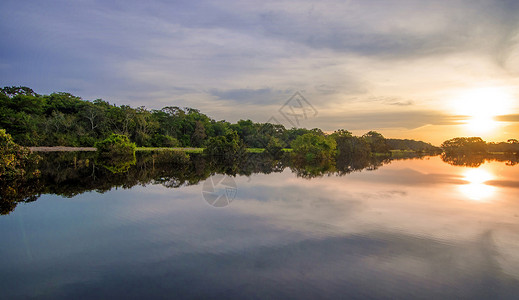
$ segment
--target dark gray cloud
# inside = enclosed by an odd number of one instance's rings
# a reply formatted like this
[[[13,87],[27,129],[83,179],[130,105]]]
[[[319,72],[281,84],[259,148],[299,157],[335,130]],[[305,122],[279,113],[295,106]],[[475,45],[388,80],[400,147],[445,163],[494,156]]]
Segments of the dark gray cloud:
[[[448,4],[442,1],[354,1],[342,3],[338,1],[330,1],[320,4],[303,2],[296,6],[292,3],[280,1],[274,8],[269,5],[259,6],[253,9],[244,5],[236,7],[232,1],[219,2],[217,6],[208,2],[194,7],[185,6],[186,10],[177,20],[185,26],[207,28],[217,27],[299,43],[308,47],[319,49],[327,48],[332,50],[386,58],[399,58],[408,59],[412,57],[471,50],[476,46],[485,50],[492,51],[513,44],[511,39],[517,31],[517,13],[519,5],[516,1],[449,1]]]
[[[222,100],[227,100],[247,104],[265,105],[272,104],[281,104],[289,98],[294,92],[290,90],[275,90],[271,88],[262,88],[260,89],[230,89],[226,90],[216,89],[210,89],[208,93]]]

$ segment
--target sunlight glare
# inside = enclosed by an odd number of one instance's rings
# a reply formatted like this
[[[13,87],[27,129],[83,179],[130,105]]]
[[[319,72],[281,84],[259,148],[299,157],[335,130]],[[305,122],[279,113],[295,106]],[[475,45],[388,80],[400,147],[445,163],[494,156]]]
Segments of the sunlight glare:
[[[492,174],[486,170],[482,169],[470,169],[463,174],[465,179],[469,183],[459,187],[461,192],[467,197],[472,200],[481,201],[488,198],[493,195],[495,191],[495,187],[486,184],[484,183],[494,178]]]
[[[470,117],[464,124],[469,131],[476,133],[485,133],[494,130],[499,126],[499,122],[495,121],[494,117],[501,115],[509,114],[514,102],[513,96],[506,88],[494,87],[487,87],[483,88],[479,88],[466,91],[457,96],[453,104],[455,113],[461,115]]]
[[[467,128],[468,129],[472,132],[477,133],[485,133],[490,132],[497,128],[499,123],[495,121],[493,117],[488,116],[474,116],[467,120],[465,124]]]

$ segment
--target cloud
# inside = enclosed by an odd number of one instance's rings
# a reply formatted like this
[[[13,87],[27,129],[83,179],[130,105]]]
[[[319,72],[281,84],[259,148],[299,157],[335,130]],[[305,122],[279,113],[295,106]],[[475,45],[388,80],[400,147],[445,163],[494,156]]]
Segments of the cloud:
[[[259,104],[276,104],[281,103],[289,97],[293,91],[289,90],[275,90],[271,88],[262,88],[258,89],[230,89],[226,90],[216,89],[211,89],[208,91],[210,95],[212,95],[222,100],[226,100],[235,101],[240,103]]]
[[[491,181],[487,181],[484,183],[493,186],[503,187],[508,188],[519,188],[519,181],[507,180],[489,180]]]
[[[386,103],[389,105],[402,106],[409,106],[414,104],[415,103],[411,100],[406,100],[408,101],[402,101],[390,102]]]
[[[519,114],[513,114],[509,115],[503,115],[495,117],[495,118],[497,121],[508,122],[519,122]]]
[[[402,99],[398,97],[370,97],[366,99],[363,99],[363,101],[367,101],[378,102],[388,105],[401,106],[407,106],[414,105],[415,102],[412,100],[408,100]]]
[[[335,115],[328,115],[322,118],[324,121],[317,120],[328,128],[335,124],[336,128],[344,128],[350,130],[385,128],[399,128],[414,129],[428,125],[458,125],[460,120],[465,118],[461,116],[455,116],[433,111],[422,111],[411,110],[407,111],[381,112],[372,112],[354,113],[342,112]]]
[[[329,119],[315,119],[329,129],[344,127],[364,129],[391,127],[412,129],[429,124],[456,124],[456,120],[434,111],[441,110],[444,97],[450,90],[491,81],[516,86],[519,32],[516,14],[519,8],[518,1],[478,1],[458,0],[447,3],[440,1],[326,1],[317,3],[313,1],[265,1],[260,4],[232,1],[147,1],[87,1],[62,1],[31,2],[3,1],[0,5],[0,33],[4,38],[0,53],[0,81],[5,85],[28,85],[40,93],[59,91],[73,92],[86,99],[102,98],[113,103],[158,108],[167,105],[182,105],[216,113],[215,118],[267,120],[294,91],[302,91],[319,111],[330,110]],[[413,107],[413,112],[401,111]]]

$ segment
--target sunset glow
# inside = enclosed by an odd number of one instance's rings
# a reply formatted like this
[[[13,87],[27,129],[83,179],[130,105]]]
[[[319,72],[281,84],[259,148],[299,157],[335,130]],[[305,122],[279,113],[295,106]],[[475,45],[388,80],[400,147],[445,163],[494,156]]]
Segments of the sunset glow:
[[[389,138],[424,140],[438,146],[444,141],[456,136],[480,136],[488,141],[503,141],[518,137],[519,57],[519,35],[516,22],[519,1],[457,1],[446,4],[442,1],[307,1],[241,2],[223,0],[219,1],[182,2],[154,1],[149,6],[141,1],[125,1],[123,5],[92,1],[75,1],[70,4],[24,1],[4,1],[0,14],[0,30],[5,38],[0,63],[0,79],[4,86],[28,86],[38,93],[67,92],[86,100],[103,99],[113,104],[156,109],[171,106],[195,108],[217,120],[266,122],[272,117],[288,129],[293,126],[277,111],[298,90],[319,114],[299,121],[298,126],[331,132],[342,128],[361,135],[373,129]]]
[[[495,117],[507,114],[513,108],[514,98],[510,92],[506,88],[494,87],[486,87],[473,89],[460,93],[453,101],[453,109],[456,114],[467,118],[463,123],[466,131],[473,135],[477,135],[491,133],[500,128],[503,124],[495,120]]]
[[[488,170],[477,168],[479,169],[470,169],[463,173],[465,179],[468,183],[459,187],[460,191],[468,198],[471,200],[480,201],[487,201],[493,195],[495,191],[495,187],[486,184],[484,183],[495,178]]]
[[[0,288],[4,299],[157,298],[280,299],[516,299],[519,294],[519,33],[519,0],[455,0],[352,0],[198,1],[134,0],[28,1],[0,0],[0,237]]]

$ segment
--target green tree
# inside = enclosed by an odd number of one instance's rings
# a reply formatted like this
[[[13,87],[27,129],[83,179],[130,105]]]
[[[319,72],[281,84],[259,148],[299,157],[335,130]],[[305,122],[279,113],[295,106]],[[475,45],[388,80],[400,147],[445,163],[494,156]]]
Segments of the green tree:
[[[205,131],[205,127],[201,121],[196,121],[195,123],[195,127],[191,140],[191,145],[194,147],[201,147],[203,144],[207,136]]]
[[[99,155],[104,156],[130,156],[128,155],[134,156],[136,147],[135,143],[130,142],[129,138],[125,135],[113,134],[102,141],[96,143],[95,146]]]
[[[239,137],[236,131],[232,130],[224,136],[219,136],[210,138],[207,143],[206,147],[204,150],[204,154],[217,158],[224,161],[233,161],[237,159],[240,159],[245,156],[246,150],[245,146],[243,142]]]
[[[0,89],[0,93],[1,92],[10,97],[12,97],[18,95],[23,95],[36,96],[37,94],[30,88],[23,86],[11,86],[9,87],[4,87]]]
[[[156,133],[151,140],[152,146],[157,147],[177,147],[180,145],[177,139],[170,136],[165,135],[157,133]]]
[[[143,106],[136,108],[134,118],[135,126],[135,131],[134,140],[139,146],[143,146],[147,147],[151,146],[152,142],[152,134],[158,130],[159,124],[153,117],[152,113],[146,110]]]
[[[340,129],[333,132],[330,136],[335,139],[337,140],[337,138],[342,137],[352,137],[353,135],[350,131],[342,129]]]
[[[370,147],[372,153],[390,153],[390,147],[387,142],[383,135],[375,131],[369,131],[369,132],[365,134],[362,136],[366,141]]]
[[[308,163],[321,163],[321,162],[333,159],[335,155],[336,145],[336,141],[332,137],[328,137],[315,133],[307,133],[296,138],[292,143],[293,155],[297,160],[304,161]]]

